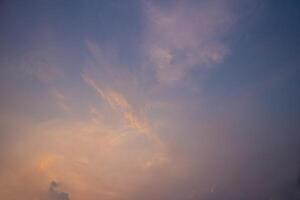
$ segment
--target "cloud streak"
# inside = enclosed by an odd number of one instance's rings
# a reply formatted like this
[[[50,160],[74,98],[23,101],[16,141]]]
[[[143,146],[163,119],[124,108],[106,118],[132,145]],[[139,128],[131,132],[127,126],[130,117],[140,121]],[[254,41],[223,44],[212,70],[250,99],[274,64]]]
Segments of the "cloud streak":
[[[148,120],[143,111],[146,108],[136,106],[132,103],[129,102],[128,98],[126,98],[124,94],[131,97],[131,99],[135,99],[139,92],[137,86],[134,81],[133,83],[134,78],[127,72],[125,67],[122,68],[122,65],[116,61],[115,55],[108,54],[108,52],[101,49],[95,44],[89,41],[87,44],[88,49],[93,58],[94,62],[93,64],[94,68],[88,68],[83,72],[82,77],[83,79],[96,93],[114,112],[119,113],[122,119],[125,123],[127,127],[137,132],[137,133],[145,135],[146,137],[157,145],[162,147],[162,143],[158,135],[154,133]],[[95,77],[95,74],[102,76],[100,77]],[[136,104],[140,104],[138,101]]]
[[[68,112],[72,110],[71,109],[69,105],[67,104],[65,95],[61,93],[61,92],[56,89],[54,89],[51,91],[51,95],[52,95],[54,100],[59,107],[64,111]]]
[[[248,6],[240,5],[244,1],[228,0],[169,0],[163,1],[143,0],[139,1],[98,1],[72,2],[72,6],[64,3],[30,3],[26,6],[18,6],[15,2],[4,4],[13,6],[2,11],[8,13],[4,20],[16,17],[22,21],[11,25],[29,21],[20,30],[20,34],[25,35],[22,40],[8,41],[10,47],[4,55],[9,54],[1,68],[0,135],[0,199],[49,200],[115,200],[224,199],[267,199],[272,196],[280,198],[299,195],[299,187],[293,182],[282,187],[276,185],[293,176],[298,165],[298,128],[294,106],[298,104],[294,92],[297,88],[289,91],[275,92],[279,87],[283,90],[292,76],[285,76],[284,81],[266,79],[267,74],[259,74],[260,78],[255,77],[257,73],[269,71],[259,68],[270,62],[262,55],[256,56],[257,60],[251,58],[257,49],[248,48],[235,57],[234,48],[243,51],[242,45],[252,43],[248,27],[239,35],[239,30],[234,33],[237,39],[230,37],[235,26],[240,11],[249,10],[253,1],[247,1]],[[26,29],[35,30],[49,22],[53,28],[53,40],[36,39],[36,33],[30,41]],[[292,94],[295,101],[280,100],[287,93]],[[254,36],[260,43],[265,36],[259,33]],[[269,46],[271,40],[258,45]],[[246,31],[247,39],[242,39]],[[287,105],[279,108],[280,103]],[[278,193],[272,193],[278,188]],[[229,62],[225,62],[230,55]]]
[[[117,92],[113,90],[109,90],[105,92],[97,85],[93,79],[92,79],[87,75],[83,75],[84,80],[88,83],[88,85],[92,87],[103,100],[115,111],[119,112],[126,123],[128,127],[133,129],[139,133],[146,135],[149,139],[154,140],[152,141],[160,142],[159,138],[151,132],[151,131],[147,122],[141,120],[134,111],[132,107],[121,93]]]
[[[61,66],[59,66],[59,62],[58,57],[53,49],[48,50],[32,51],[31,51],[23,55],[20,66],[22,72],[23,72],[34,80],[36,80],[44,84],[49,85],[56,83],[54,82],[63,79],[64,77],[64,72]]]

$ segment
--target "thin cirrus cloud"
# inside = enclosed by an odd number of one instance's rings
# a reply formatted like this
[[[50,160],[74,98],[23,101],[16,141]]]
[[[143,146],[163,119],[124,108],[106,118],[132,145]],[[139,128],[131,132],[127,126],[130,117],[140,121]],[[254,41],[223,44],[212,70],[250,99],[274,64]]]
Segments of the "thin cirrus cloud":
[[[150,139],[154,141],[159,142],[159,138],[154,134],[151,128],[146,116],[143,116],[142,107],[135,106],[134,103],[130,103],[130,102],[126,96],[128,96],[134,99],[138,92],[138,84],[134,81],[133,76],[118,62],[114,62],[118,59],[116,55],[103,50],[94,43],[88,40],[87,45],[88,52],[93,59],[88,63],[93,66],[89,68],[85,67],[82,77],[85,83],[93,89],[96,93],[103,101],[107,103],[111,109],[121,114],[123,121],[125,121],[128,127],[133,129],[139,133],[146,135]],[[98,76],[94,77],[96,73]]]
[[[51,93],[52,96],[57,105],[64,111],[67,112],[69,112],[71,109],[67,102],[66,96],[61,92],[58,90],[54,88]]]
[[[36,80],[47,85],[52,84],[56,81],[64,78],[64,72],[63,67],[59,66],[59,62],[56,55],[55,50],[51,49],[50,50],[46,49],[47,50],[31,51],[29,52],[24,55],[23,56],[20,61],[20,70],[26,75],[30,77],[32,78],[30,79]]]
[[[90,41],[87,41],[87,48],[91,59],[89,63],[92,67],[86,67],[81,75],[84,81],[96,94],[104,103],[104,107],[108,107],[111,112],[115,113],[118,119],[123,123],[125,127],[123,130],[128,130],[133,133],[138,134],[146,138],[153,145],[157,152],[152,161],[148,161],[147,163],[153,163],[150,165],[154,167],[154,161],[158,161],[158,165],[162,164],[168,160],[165,149],[166,148],[159,136],[155,131],[151,124],[151,122],[144,111],[146,110],[145,105],[146,104],[135,98],[138,94],[138,86],[128,71],[120,63],[114,61],[118,61],[117,55],[109,53],[100,48],[98,45]],[[93,109],[94,113],[99,113],[95,107]],[[134,99],[135,103],[129,101],[129,99]],[[141,107],[136,105],[141,104]],[[151,166],[148,164],[144,165],[147,166]]]
[[[287,178],[292,172],[288,166],[296,151],[287,149],[298,138],[286,139],[284,135],[289,135],[288,125],[292,116],[282,115],[281,111],[272,112],[277,119],[264,121],[273,106],[282,103],[276,100],[266,107],[261,106],[260,98],[273,92],[281,82],[290,80],[290,71],[282,78],[283,72],[273,77],[261,73],[261,81],[254,77],[267,62],[265,56],[254,55],[261,46],[246,51],[239,47],[252,42],[250,35],[246,42],[237,45],[241,52],[236,57],[235,50],[230,46],[231,34],[237,26],[238,41],[243,41],[243,35],[248,29],[243,30],[241,34],[237,22],[242,16],[238,13],[249,8],[240,5],[240,1],[230,0],[141,1],[111,3],[106,1],[71,3],[75,10],[67,4],[44,3],[32,6],[35,14],[25,6],[23,13],[31,17],[24,18],[24,22],[36,19],[43,13],[44,19],[24,25],[34,32],[34,26],[49,24],[55,36],[49,43],[31,38],[35,45],[27,41],[21,56],[16,55],[7,66],[15,66],[7,71],[9,67],[1,69],[4,74],[1,83],[5,83],[3,93],[9,101],[0,104],[6,110],[0,114],[0,199],[73,200],[85,200],[188,199],[264,199],[258,197],[265,192],[265,185],[272,186],[274,179]],[[219,71],[199,84],[198,78],[212,67],[222,67],[226,64],[233,64],[228,68]],[[287,195],[298,195],[298,191],[282,191]],[[292,114],[287,105],[285,113]],[[224,62],[231,55],[230,63]],[[249,88],[242,84],[249,81]],[[57,14],[57,18],[52,15],[52,10]],[[49,44],[56,44],[52,50]],[[270,160],[270,155],[274,156],[274,161]],[[275,177],[268,181],[265,177]],[[272,197],[266,193],[265,199]],[[274,198],[282,196],[274,193]],[[49,14],[42,9],[49,9]],[[254,53],[247,57],[248,52]]]
[[[158,137],[151,133],[149,126],[146,122],[141,120],[133,110],[132,106],[128,102],[122,94],[113,90],[109,90],[104,92],[96,83],[96,82],[87,75],[86,74],[82,76],[86,82],[91,88],[95,90],[98,95],[112,108],[112,110],[119,112],[121,114],[122,118],[126,123],[128,127],[133,129],[140,133],[144,134],[148,137],[152,139],[156,138],[155,139],[155,141],[159,141]]]
[[[193,68],[204,68],[212,65],[221,63],[229,52],[229,49],[223,39],[233,26],[236,19],[226,3],[226,1],[204,1],[196,5],[189,5],[189,2],[178,1],[170,6],[166,7],[159,6],[151,2],[145,2],[144,5],[147,21],[147,32],[145,38],[145,50],[151,64],[154,68],[157,80],[161,83],[166,84],[171,84],[177,81],[184,79],[186,74]]]

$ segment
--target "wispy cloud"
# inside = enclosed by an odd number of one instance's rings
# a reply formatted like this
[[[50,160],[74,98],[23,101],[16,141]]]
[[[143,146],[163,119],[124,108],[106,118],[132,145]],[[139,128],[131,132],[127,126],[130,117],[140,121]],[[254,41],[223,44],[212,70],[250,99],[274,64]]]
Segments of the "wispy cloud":
[[[283,126],[270,120],[263,121],[271,107],[264,109],[257,105],[265,90],[275,86],[278,81],[276,77],[269,80],[262,76],[263,81],[248,87],[241,85],[234,85],[241,79],[228,81],[231,77],[242,73],[217,73],[213,80],[203,81],[203,85],[195,84],[202,72],[217,65],[221,66],[232,51],[226,41],[235,24],[237,19],[230,7],[238,10],[239,5],[230,5],[237,0],[179,0],[171,1],[144,0],[132,2],[118,1],[117,5],[111,5],[109,1],[99,1],[92,3],[75,4],[72,8],[57,9],[57,17],[50,16],[52,12],[48,12],[31,27],[23,26],[32,29],[40,23],[50,22],[60,30],[53,32],[53,41],[47,41],[62,50],[49,49],[50,45],[43,39],[38,50],[26,49],[27,53],[20,59],[13,52],[11,56],[23,70],[21,74],[15,74],[14,67],[11,72],[2,74],[4,86],[3,95],[10,101],[0,105],[3,110],[0,116],[0,199],[57,200],[82,199],[86,200],[187,199],[246,199],[247,193],[264,193],[252,188],[263,188],[271,182],[264,178],[278,173],[287,160],[295,159],[297,155],[294,146],[297,137],[282,142],[280,135],[289,134],[290,128],[276,129],[281,126],[288,127],[290,118],[278,117],[275,122],[283,120]],[[39,8],[38,3],[25,8],[16,8],[21,11],[33,10],[29,7]],[[282,175],[274,178],[287,178],[292,170],[288,169]],[[77,19],[73,17],[74,11],[82,7]],[[294,149],[283,153],[284,144]],[[265,158],[276,154],[275,162]],[[277,166],[275,171],[266,166]],[[10,13],[7,18],[11,18],[11,9],[6,9]],[[10,93],[18,93],[14,99]],[[233,67],[229,70],[236,70],[239,66]],[[5,77],[11,73],[17,76]],[[247,76],[247,81],[251,82],[252,78]],[[111,16],[118,10],[118,15]],[[201,90],[201,95],[194,93]],[[243,57],[235,57],[238,61]],[[89,37],[84,41],[80,39]]]
[[[23,55],[22,59],[19,61],[21,62],[20,66],[22,71],[33,79],[41,82],[45,84],[53,84],[55,81],[60,80],[64,77],[64,72],[61,66],[58,66],[59,61],[55,52],[54,54],[54,50],[42,50],[40,51],[31,51]]]
[[[165,83],[169,84],[184,79],[187,72],[193,68],[202,68],[222,62],[230,50],[223,40],[224,37],[234,24],[235,18],[228,8],[226,1],[202,1],[197,4],[186,1],[175,1],[171,6],[165,7],[160,6],[150,1],[144,3],[148,27],[146,35],[146,43],[145,48],[149,58],[155,70],[157,79],[160,83]]]
[[[135,104],[131,103],[126,96],[131,96],[131,100],[136,98],[138,91],[134,82],[132,76],[131,77],[124,66],[122,69],[121,65],[115,57],[117,55],[112,55],[107,52],[102,50],[95,44],[89,41],[87,44],[88,49],[94,60],[94,73],[86,69],[82,75],[84,80],[97,94],[103,101],[107,103],[111,109],[120,114],[121,118],[125,122],[127,127],[132,129],[141,134],[145,135],[149,139],[158,144],[161,142],[157,134],[155,134],[147,118],[144,114],[144,107],[135,106]],[[95,73],[100,74],[101,77],[95,77]]]
[[[159,138],[152,133],[151,132],[150,128],[147,122],[142,120],[134,111],[132,107],[122,94],[113,90],[109,90],[104,92],[95,82],[95,81],[85,74],[83,77],[84,79],[97,93],[113,110],[119,112],[126,123],[128,127],[133,129],[139,133],[145,134],[149,139],[154,139],[159,142]]]
[[[53,89],[51,92],[52,97],[53,95],[54,100],[60,108],[64,111],[69,112],[71,109],[67,102],[66,101],[66,96],[62,93],[56,89]]]

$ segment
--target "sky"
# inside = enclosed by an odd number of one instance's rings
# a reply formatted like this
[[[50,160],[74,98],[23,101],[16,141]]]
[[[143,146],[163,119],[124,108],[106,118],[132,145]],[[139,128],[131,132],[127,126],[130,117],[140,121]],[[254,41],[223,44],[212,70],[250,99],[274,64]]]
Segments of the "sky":
[[[0,0],[0,199],[13,200],[230,200],[300,200],[300,195],[300,89],[300,1],[293,0],[120,0]]]

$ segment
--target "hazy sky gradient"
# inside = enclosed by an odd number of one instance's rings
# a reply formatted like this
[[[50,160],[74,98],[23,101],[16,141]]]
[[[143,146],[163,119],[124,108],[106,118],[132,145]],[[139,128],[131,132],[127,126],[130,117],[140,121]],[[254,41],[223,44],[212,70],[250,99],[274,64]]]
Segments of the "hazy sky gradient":
[[[300,174],[300,127],[299,123],[300,115],[300,56],[300,2],[289,0],[168,0],[164,1],[152,0],[31,0],[25,1],[1,0],[0,8],[0,199],[13,200],[178,200],[233,200],[300,199],[300,184],[296,182]]]

